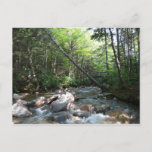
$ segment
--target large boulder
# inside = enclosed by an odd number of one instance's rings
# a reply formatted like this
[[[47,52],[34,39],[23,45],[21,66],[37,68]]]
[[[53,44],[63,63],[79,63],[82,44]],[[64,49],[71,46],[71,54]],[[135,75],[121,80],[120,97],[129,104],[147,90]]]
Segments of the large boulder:
[[[57,100],[53,101],[50,105],[50,109],[54,112],[59,112],[60,111],[67,110],[67,105],[70,103],[74,102],[74,97],[70,92],[66,92],[66,93],[59,96]]]
[[[15,103],[14,105],[13,103],[12,110],[12,115],[15,117],[28,117],[32,115],[32,114],[28,109],[26,106],[21,103]]]

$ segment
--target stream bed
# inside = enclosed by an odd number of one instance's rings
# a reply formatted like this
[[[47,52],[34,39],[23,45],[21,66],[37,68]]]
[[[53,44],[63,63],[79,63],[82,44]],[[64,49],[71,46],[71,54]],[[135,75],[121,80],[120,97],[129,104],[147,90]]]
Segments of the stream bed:
[[[64,109],[56,111],[52,109],[52,106],[56,102],[54,101],[50,104],[43,104],[42,106],[38,107],[33,106],[29,106],[28,109],[31,113],[31,116],[25,117],[14,117],[13,115],[13,122],[16,124],[139,124],[140,122],[139,113],[139,109],[135,106],[125,102],[121,101],[107,93],[103,93],[101,89],[97,87],[92,86],[90,87],[69,88],[67,89],[61,90],[57,90],[53,92],[49,92],[41,94],[37,95],[39,96],[34,95],[30,95],[26,96],[23,100],[30,102],[43,97],[46,99],[54,95],[59,94],[63,94],[67,92],[72,93],[75,97],[75,98],[74,102],[69,103],[66,105],[66,109]]]

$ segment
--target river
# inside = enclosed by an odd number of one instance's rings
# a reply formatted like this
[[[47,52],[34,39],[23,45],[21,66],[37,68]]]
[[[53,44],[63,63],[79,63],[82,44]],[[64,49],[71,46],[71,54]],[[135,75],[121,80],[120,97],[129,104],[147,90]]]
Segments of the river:
[[[103,93],[101,89],[97,87],[92,86],[90,87],[69,88],[65,90],[74,94],[80,100],[76,100],[73,104],[76,108],[74,108],[70,107],[69,110],[62,111],[58,112],[54,112],[50,110],[50,105],[46,105],[46,104],[41,107],[37,108],[38,107],[29,107],[29,109],[32,113],[32,116],[28,117],[19,118],[15,117],[13,117],[13,122],[16,124],[139,124],[140,119],[139,118],[139,108],[126,102],[121,101],[115,98],[110,98],[110,99],[106,97],[105,93]],[[61,93],[61,90],[57,90],[53,92],[42,93],[38,96],[32,95],[27,96],[23,99],[25,100],[32,101],[36,98],[43,96],[47,98],[55,94],[60,93]]]

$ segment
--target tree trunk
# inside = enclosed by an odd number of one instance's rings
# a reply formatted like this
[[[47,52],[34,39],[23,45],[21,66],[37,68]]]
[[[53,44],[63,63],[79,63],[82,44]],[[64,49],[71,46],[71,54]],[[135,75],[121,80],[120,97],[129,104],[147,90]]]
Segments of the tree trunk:
[[[48,58],[48,50],[46,48],[45,55],[45,67],[47,71]]]
[[[126,29],[127,33],[127,46],[128,54],[127,65],[128,69],[128,73],[130,73],[130,53],[129,40],[129,29],[128,28]]]
[[[121,73],[120,62],[117,56],[116,51],[114,45],[113,38],[113,34],[110,28],[109,28],[111,39],[111,43],[113,51],[115,58],[116,65],[118,70],[118,74],[121,86],[123,83],[123,81]]]
[[[140,30],[141,29],[137,28],[137,32],[138,44],[138,63],[139,65],[140,57]]]
[[[126,61],[126,57],[125,44],[126,42],[125,35],[123,35],[123,29],[121,29],[120,42],[123,53],[123,61],[124,59],[123,64],[126,71],[127,69]],[[122,38],[122,34],[124,38],[123,40]]]
[[[130,48],[130,58],[129,56],[130,64],[130,72],[129,70],[131,76],[132,68],[132,50],[133,46],[132,48],[133,42],[133,33],[132,29],[130,30],[131,34],[131,39],[130,43],[131,41]]]
[[[55,75],[56,71],[56,67],[57,57],[55,53],[55,56],[53,66],[53,72]]]
[[[92,81],[98,86],[101,87],[101,85],[92,77],[87,73],[79,66],[76,64],[74,60],[72,60],[72,59],[61,47],[56,41],[51,33],[49,32],[45,29],[43,29],[48,35],[53,43],[55,44],[60,51],[60,52],[64,54],[64,56],[68,58],[70,62],[71,62],[83,73]]]
[[[117,35],[117,51],[118,59],[120,62],[120,49],[119,45],[120,47],[119,42],[119,29],[117,27],[116,31]]]
[[[72,46],[71,33],[69,31],[68,35],[69,33],[69,53],[72,59],[72,51],[73,47]],[[72,66],[70,61],[69,63],[69,76],[71,79],[72,75]]]
[[[135,45],[136,39],[134,35],[133,44],[134,52],[135,60],[135,64],[134,62],[135,66],[135,72],[139,71],[138,70],[138,66],[137,61],[138,63],[137,58],[136,45],[136,43]]]
[[[39,89],[39,83],[36,75],[35,72],[33,65],[32,58],[32,49],[28,47],[29,59],[30,68],[31,78],[35,81],[36,85],[36,91],[40,90]]]
[[[104,29],[105,39],[105,45],[106,57],[106,66],[107,70],[109,70],[108,57],[107,42],[107,37],[106,28]]]

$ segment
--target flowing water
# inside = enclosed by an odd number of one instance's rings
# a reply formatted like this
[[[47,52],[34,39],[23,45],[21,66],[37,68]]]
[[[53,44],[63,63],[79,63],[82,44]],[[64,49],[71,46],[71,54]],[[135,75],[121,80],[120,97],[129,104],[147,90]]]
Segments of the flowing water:
[[[67,111],[63,111],[54,113],[50,109],[49,105],[44,105],[40,108],[32,107],[29,108],[33,115],[31,117],[19,118],[13,118],[14,123],[19,124],[72,124],[138,124],[139,122],[139,109],[136,107],[125,102],[117,100],[116,98],[108,99],[104,96],[101,89],[97,87],[86,87],[82,88],[69,88],[67,91],[71,92],[75,94],[75,96],[79,98],[79,100],[75,101],[74,104],[77,108],[78,109],[71,108]],[[91,111],[87,110],[89,111],[80,110],[82,106],[88,106],[86,105],[91,105],[92,107]],[[45,96],[46,98],[51,96],[57,92],[49,92],[44,94],[40,94],[40,96]],[[26,100],[31,101],[36,98],[34,97],[36,96],[28,96],[27,95]],[[103,105],[108,108],[103,109],[99,108]],[[98,111],[94,109],[99,109]],[[54,118],[53,120],[50,118]]]

